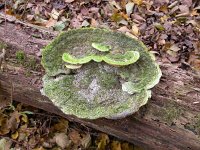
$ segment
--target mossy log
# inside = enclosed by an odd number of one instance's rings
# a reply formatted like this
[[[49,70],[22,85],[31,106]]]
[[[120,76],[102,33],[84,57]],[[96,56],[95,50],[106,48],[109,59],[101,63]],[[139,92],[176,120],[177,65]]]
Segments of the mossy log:
[[[41,95],[40,91],[41,85],[40,77],[44,74],[42,69],[33,70],[33,69],[23,65],[22,63],[18,66],[10,61],[14,59],[14,54],[19,50],[23,50],[27,57],[32,56],[39,62],[40,58],[35,55],[39,53],[39,49],[46,45],[49,41],[49,36],[44,36],[42,40],[29,35],[35,34],[31,29],[27,34],[25,27],[19,28],[15,27],[15,25],[7,23],[6,29],[3,25],[0,28],[0,40],[8,44],[6,62],[3,62],[3,72],[0,73],[0,100],[7,100],[11,99],[60,115],[72,121],[78,122],[93,128],[107,133],[119,138],[130,142],[148,149],[153,149],[172,150],[176,149],[185,150],[191,149],[192,150],[196,150],[200,149],[200,138],[199,140],[200,129],[200,77],[192,71],[188,71],[174,65],[166,64],[161,65],[161,68],[163,75],[160,82],[152,90],[152,98],[140,111],[130,116],[123,119],[112,120],[108,119],[87,120],[63,114],[60,110],[51,103],[49,99]],[[26,75],[28,71],[30,74]],[[40,34],[42,33],[38,32],[36,33]]]

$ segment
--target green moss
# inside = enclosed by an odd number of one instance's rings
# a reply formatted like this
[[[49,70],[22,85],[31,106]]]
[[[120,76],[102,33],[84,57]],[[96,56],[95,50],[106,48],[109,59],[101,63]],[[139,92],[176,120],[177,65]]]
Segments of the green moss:
[[[20,50],[15,53],[16,58],[19,63],[23,63],[25,59],[26,55],[25,55],[24,51]]]
[[[181,115],[181,110],[176,108],[177,107],[170,107],[166,109],[164,109],[163,118],[166,122],[170,123],[174,121],[176,119]]]
[[[99,74],[100,85],[105,88],[108,89],[114,88],[116,86],[118,86],[116,85],[120,83],[119,82],[118,78],[115,74],[102,72],[102,73]]]
[[[162,109],[157,112],[156,112],[158,110],[154,110],[155,113],[153,114],[163,121],[169,124],[170,125],[177,119],[180,117],[183,112],[183,109],[174,102],[173,102],[166,104]]]
[[[125,113],[126,115],[138,110],[139,109],[140,101],[136,101],[139,99],[143,99],[148,100],[148,95],[146,91],[144,91],[133,96],[128,96],[127,94],[126,101],[125,102],[122,98],[121,100],[123,101],[116,103],[113,100],[113,103],[108,105],[102,103],[100,104],[93,101],[93,103],[88,103],[88,100],[82,97],[79,90],[72,82],[76,79],[72,76],[66,76],[64,77],[60,80],[53,80],[53,78],[50,78],[46,76],[43,79],[45,85],[44,90],[45,94],[48,95],[55,105],[57,105],[64,113],[68,114],[72,114],[77,116],[81,118],[95,119],[101,117],[106,117],[113,118],[123,116],[124,114]],[[119,91],[112,90],[110,94],[107,90],[103,90],[105,91],[98,93],[101,95],[96,95],[97,102],[98,101],[102,99],[100,98],[105,98],[105,95],[108,95],[109,97],[114,94],[117,97],[122,97],[123,94]],[[126,111],[124,112],[125,109]]]

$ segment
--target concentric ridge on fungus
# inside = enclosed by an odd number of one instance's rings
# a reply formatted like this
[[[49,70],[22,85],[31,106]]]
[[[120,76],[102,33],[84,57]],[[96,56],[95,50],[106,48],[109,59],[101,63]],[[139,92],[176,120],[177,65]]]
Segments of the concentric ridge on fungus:
[[[142,42],[131,38],[121,33],[111,31],[103,29],[87,28],[82,28],[62,33],[43,49],[42,54],[42,63],[47,74],[43,77],[44,94],[57,106],[66,114],[74,115],[81,118],[94,119],[102,117],[111,118],[115,118],[113,119],[124,117],[138,111],[140,107],[146,104],[151,95],[150,88],[154,87],[159,82],[161,75],[161,71],[155,60]]]

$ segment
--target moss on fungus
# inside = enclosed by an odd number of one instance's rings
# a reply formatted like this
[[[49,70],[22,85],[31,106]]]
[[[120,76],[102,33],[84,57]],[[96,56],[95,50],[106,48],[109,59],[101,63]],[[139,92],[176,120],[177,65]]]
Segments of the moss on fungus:
[[[45,69],[46,73],[43,79],[45,95],[49,97],[49,99],[65,113],[75,115],[78,117],[83,118],[94,119],[102,117],[113,118],[119,118],[124,117],[137,111],[142,105],[146,104],[151,95],[150,89],[158,83],[161,76],[161,72],[158,66],[152,56],[142,42],[131,38],[121,33],[111,31],[103,29],[87,28],[82,29],[77,29],[62,33],[56,38],[46,47],[42,51],[42,63]],[[79,61],[84,58],[92,56],[91,60],[83,64],[71,73],[70,70],[65,67],[66,63],[62,58],[64,53],[66,53]],[[128,61],[127,60],[128,56],[124,57],[128,53],[137,53],[139,58],[131,63],[124,64],[120,67],[112,66],[118,64],[106,63],[105,58],[109,55],[109,61],[113,62],[119,58]],[[103,51],[95,49],[93,43],[103,43],[103,45],[109,46],[107,51],[105,47]],[[115,54],[115,50],[120,50],[120,54]],[[131,84],[126,87],[127,82]],[[79,63],[74,63],[73,65],[81,64]],[[133,58],[131,56],[129,60]]]

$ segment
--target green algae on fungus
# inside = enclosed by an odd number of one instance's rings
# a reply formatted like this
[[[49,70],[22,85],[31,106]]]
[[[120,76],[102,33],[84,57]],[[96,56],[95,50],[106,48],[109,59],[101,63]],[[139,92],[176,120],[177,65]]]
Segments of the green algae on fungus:
[[[89,61],[93,60],[97,62],[99,62],[103,61],[111,65],[122,66],[129,65],[135,63],[139,58],[139,52],[135,51],[128,51],[124,53],[126,54],[120,54],[122,53],[116,54],[96,55],[86,56],[82,58],[74,58],[76,57],[69,55],[71,54],[65,53],[63,54],[62,59],[66,62],[70,64],[76,65],[88,63]]]
[[[77,69],[81,68],[82,65],[76,65],[66,64],[66,66],[65,64],[66,68],[71,69]]]
[[[121,33],[111,31],[103,29],[87,28],[77,29],[62,33],[47,46],[42,51],[42,64],[47,74],[43,78],[44,94],[57,106],[66,114],[71,114],[81,118],[95,119],[100,117],[113,118],[119,118],[124,117],[138,111],[140,107],[146,104],[151,95],[150,89],[158,83],[161,76],[161,70],[143,43],[135,39],[133,39]],[[91,43],[102,43],[107,46],[110,46],[111,50],[103,52],[94,48]],[[70,67],[66,68],[65,64],[70,65],[82,65],[81,68],[75,69],[70,73]],[[70,61],[63,61],[63,54],[66,53]],[[118,62],[123,63],[121,67],[116,67]],[[116,50],[120,50],[120,54],[115,52]]]
[[[125,54],[108,54],[104,56],[106,57],[103,57],[103,61],[104,61],[109,64],[112,65],[120,66],[124,66],[132,64],[136,62],[139,58],[139,52],[135,51],[129,51],[125,52]]]
[[[105,52],[109,51],[111,48],[111,46],[102,44],[103,43],[92,43],[92,47],[98,50],[98,51]]]
[[[70,64],[75,64],[73,65],[80,64],[84,64],[89,62],[89,60],[90,62],[92,58],[90,57],[92,56],[86,56],[82,58],[76,58],[71,55],[67,53],[64,53],[62,57],[62,59],[66,62]]]

